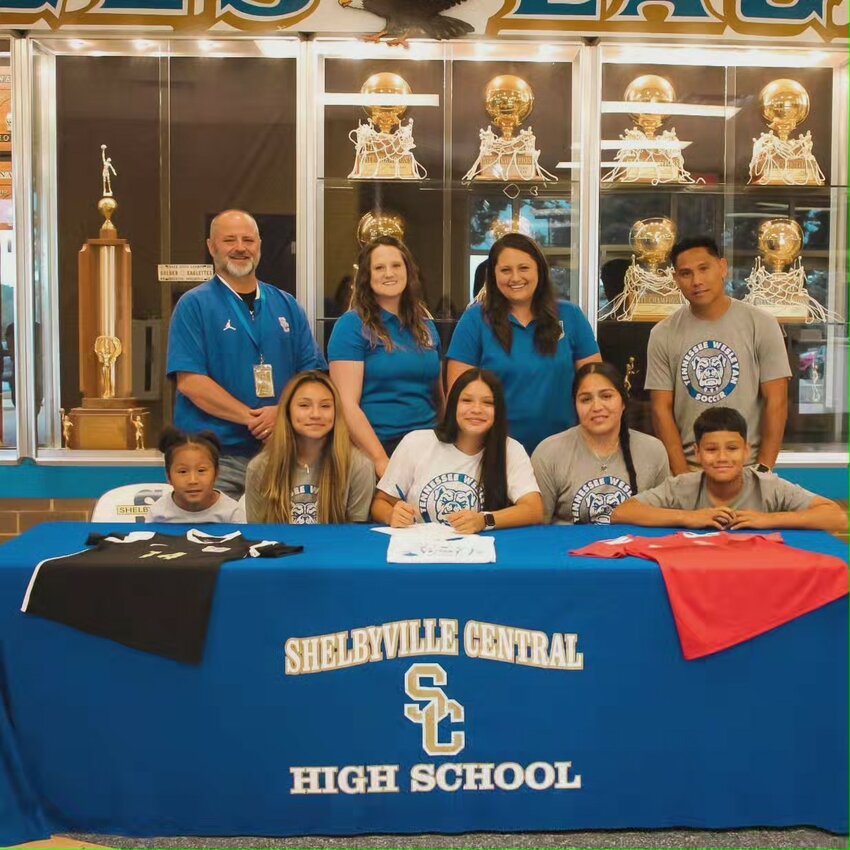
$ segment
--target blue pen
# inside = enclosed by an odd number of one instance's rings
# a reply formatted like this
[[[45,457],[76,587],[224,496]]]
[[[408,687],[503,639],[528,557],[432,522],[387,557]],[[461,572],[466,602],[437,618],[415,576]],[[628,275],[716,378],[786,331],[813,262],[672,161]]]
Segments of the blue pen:
[[[405,499],[405,495],[404,493],[398,484],[394,486],[396,486],[397,493],[398,493],[401,500],[404,501]]]

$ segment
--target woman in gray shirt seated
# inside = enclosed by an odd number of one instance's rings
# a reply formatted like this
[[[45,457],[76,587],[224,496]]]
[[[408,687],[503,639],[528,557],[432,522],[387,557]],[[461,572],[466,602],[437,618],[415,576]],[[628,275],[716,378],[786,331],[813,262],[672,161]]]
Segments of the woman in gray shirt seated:
[[[249,463],[246,476],[246,510],[248,522],[300,524],[362,522],[367,521],[375,485],[375,474],[373,464],[351,443],[336,388],[328,376],[317,371],[299,373],[285,387],[280,400],[275,428],[260,454]]]
[[[546,522],[608,524],[614,508],[641,490],[657,486],[669,475],[668,458],[663,444],[655,438],[628,428],[626,415],[628,395],[619,372],[611,364],[595,362],[583,365],[577,372],[573,386],[573,394],[579,425],[545,439],[533,453],[532,464],[543,497]]]

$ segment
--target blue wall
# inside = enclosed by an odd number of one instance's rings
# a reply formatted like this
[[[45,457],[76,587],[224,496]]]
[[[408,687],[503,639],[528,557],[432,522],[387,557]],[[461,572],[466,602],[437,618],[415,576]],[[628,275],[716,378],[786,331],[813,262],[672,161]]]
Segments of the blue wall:
[[[29,460],[17,465],[0,465],[0,498],[96,498],[109,489],[126,484],[165,482],[164,468],[159,466],[41,466]],[[847,500],[848,496],[848,469],[842,468],[794,467],[779,470],[782,477],[829,498]]]

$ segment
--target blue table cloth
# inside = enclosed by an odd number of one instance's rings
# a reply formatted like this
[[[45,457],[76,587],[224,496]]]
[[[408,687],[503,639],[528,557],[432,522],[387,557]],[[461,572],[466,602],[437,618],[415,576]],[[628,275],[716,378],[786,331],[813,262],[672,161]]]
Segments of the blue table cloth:
[[[609,562],[570,556],[567,550],[635,529],[595,527],[521,529],[496,533],[497,563],[488,565],[387,565],[387,538],[364,527],[241,527],[246,537],[304,545],[305,553],[278,560],[253,559],[225,564],[220,572],[203,663],[193,667],[127,648],[18,611],[36,562],[83,548],[88,532],[118,530],[113,526],[59,523],[39,526],[0,548],[0,844],[16,843],[59,830],[144,835],[334,834],[811,825],[844,833],[848,824],[848,629],[846,597],[723,653],[692,662],[684,661],[658,566],[632,558]],[[787,543],[846,559],[846,546],[822,533],[785,532]],[[369,662],[295,676],[298,665],[336,666],[353,654]],[[549,668],[477,656],[516,657],[518,645]],[[418,633],[420,655],[388,658],[410,643]],[[185,526],[157,526],[162,532],[182,533]]]

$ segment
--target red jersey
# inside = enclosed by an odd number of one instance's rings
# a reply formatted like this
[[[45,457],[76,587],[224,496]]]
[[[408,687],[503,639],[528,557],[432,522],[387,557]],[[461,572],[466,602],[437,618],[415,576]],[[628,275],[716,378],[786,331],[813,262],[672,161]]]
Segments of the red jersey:
[[[848,566],[840,558],[787,546],[779,534],[745,534],[680,532],[660,538],[626,536],[592,544],[570,554],[611,558],[633,556],[655,561],[660,565],[685,658],[689,660],[712,654],[747,640],[848,594]]]

